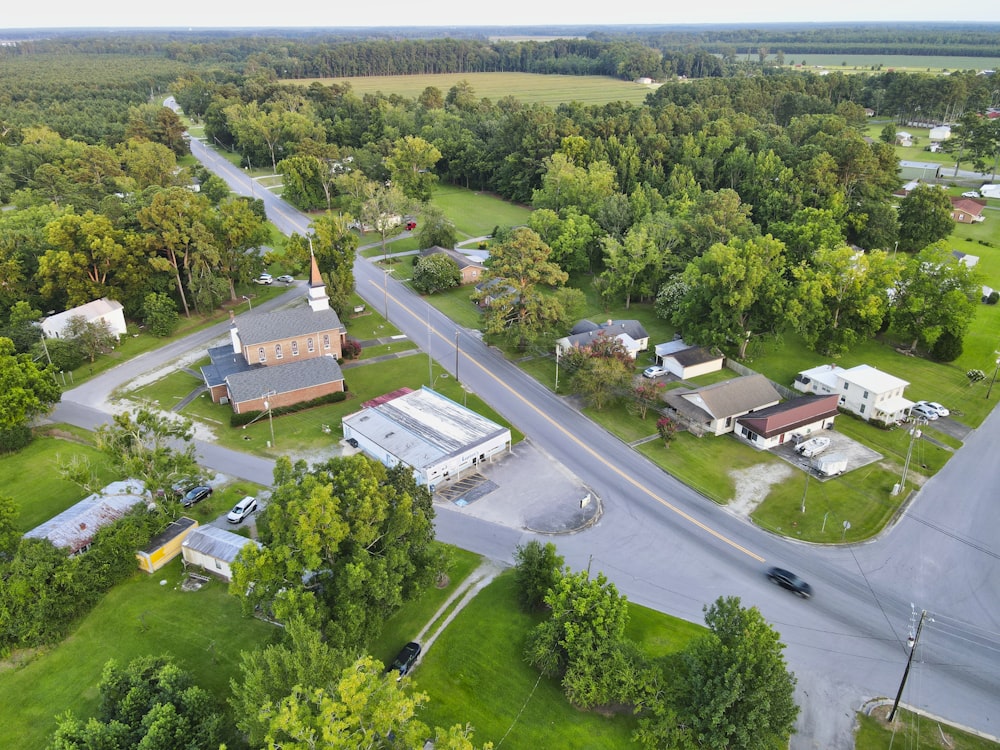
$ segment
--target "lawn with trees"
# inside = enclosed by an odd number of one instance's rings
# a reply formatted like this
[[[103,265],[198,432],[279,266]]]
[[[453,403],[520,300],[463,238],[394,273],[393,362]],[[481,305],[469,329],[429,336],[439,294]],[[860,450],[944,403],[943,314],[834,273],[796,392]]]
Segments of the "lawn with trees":
[[[868,107],[902,125],[915,119],[957,120],[952,158],[967,167],[985,169],[1000,156],[999,121],[966,116],[996,103],[991,81],[968,70],[944,76],[876,70],[858,76],[787,69],[783,56],[839,44],[846,54],[878,43],[920,54],[943,37],[918,34],[905,42],[890,32],[830,30],[827,42],[778,31],[745,60],[730,46],[746,36],[692,40],[672,35],[525,43],[456,39],[287,40],[278,56],[268,40],[219,40],[214,47],[141,35],[76,41],[66,57],[63,39],[30,40],[31,56],[4,47],[2,81],[15,95],[0,103],[0,200],[9,207],[0,222],[0,379],[0,431],[21,430],[57,398],[67,366],[41,365],[32,325],[45,311],[108,295],[159,337],[234,303],[267,262],[301,272],[314,252],[335,307],[345,320],[353,301],[354,221],[376,233],[384,256],[405,215],[426,213],[427,235],[412,242],[491,235],[484,334],[520,356],[549,352],[577,315],[645,318],[651,331],[683,334],[782,381],[822,357],[882,365],[979,423],[993,406],[981,397],[995,344],[996,306],[982,303],[980,290],[1000,273],[996,231],[949,224],[946,199],[964,187],[920,188],[897,200],[899,150],[881,139],[865,140]],[[260,610],[287,623],[287,637],[258,659],[248,655],[226,675],[255,700],[234,713],[255,744],[300,742],[324,712],[355,733],[374,707],[396,706],[406,720],[424,698],[388,684],[363,654],[389,618],[441,573],[446,562],[433,541],[430,497],[400,474],[358,458],[332,460],[314,469],[279,461],[274,498],[260,520],[264,551],[246,553],[233,588],[248,614]],[[534,746],[567,727],[613,742],[731,747],[782,744],[796,716],[779,640],[754,610],[722,597],[705,611],[709,633],[656,660],[629,639],[628,606],[608,581],[565,570],[541,595],[550,612],[517,618],[516,643],[547,678],[546,711],[565,695],[577,706],[632,705],[640,714],[614,723],[599,716],[540,729]],[[109,529],[78,559],[13,533],[15,501],[2,504],[0,619],[3,651],[58,643],[93,610],[135,584],[133,549],[178,511],[170,502]],[[657,78],[662,83],[640,102],[546,104],[510,96],[486,97],[464,78],[441,90],[427,82],[416,96],[357,94],[349,84],[288,84],[277,77],[372,75],[404,56],[411,74],[450,69],[459,54],[467,70]],[[267,257],[256,252],[268,232],[258,201],[234,198],[191,162],[177,116],[154,101],[169,89],[204,136],[242,166],[273,172],[300,209],[320,209],[308,237],[294,237]],[[680,476],[708,458],[681,435],[670,436],[633,404],[651,397],[629,386],[632,372],[615,346],[602,345],[570,364],[564,380],[619,429],[661,436],[648,450]],[[192,464],[186,433],[143,411],[101,431],[99,442],[117,469],[161,489]],[[425,710],[426,723],[381,724],[381,741],[451,726],[442,747],[501,738],[510,724],[482,714],[485,690],[456,712],[457,685]],[[110,341],[85,326],[53,351],[58,362],[108,366]],[[114,701],[94,712],[99,678],[92,666],[76,683],[91,691],[62,725],[68,743],[90,715],[112,727]],[[218,675],[200,673],[186,663],[147,662],[143,668],[223,695]],[[995,54],[989,30],[947,37],[958,54]],[[473,192],[497,195],[511,206],[502,216],[459,210]],[[759,519],[783,529],[792,488],[783,487]],[[140,667],[123,656],[105,675],[105,687],[126,683]],[[173,731],[187,709],[182,701],[150,719],[158,731]],[[954,236],[982,257],[975,270],[953,263]],[[893,508],[870,501],[859,529],[871,531]],[[889,473],[866,478],[848,497],[879,493]],[[858,432],[898,456],[902,437]],[[234,665],[233,644],[212,642],[203,651]],[[365,387],[388,389],[390,377],[372,375]],[[723,500],[729,477],[708,478]],[[482,685],[453,662],[450,676]],[[442,306],[460,304],[458,291],[444,291]],[[308,418],[301,443],[319,440]],[[464,722],[479,724],[474,741],[465,736]],[[928,474],[945,458],[927,454]],[[344,695],[359,699],[355,712],[344,708]],[[206,715],[200,693],[189,704]],[[516,676],[533,680],[527,662]],[[441,658],[463,653],[452,643]]]

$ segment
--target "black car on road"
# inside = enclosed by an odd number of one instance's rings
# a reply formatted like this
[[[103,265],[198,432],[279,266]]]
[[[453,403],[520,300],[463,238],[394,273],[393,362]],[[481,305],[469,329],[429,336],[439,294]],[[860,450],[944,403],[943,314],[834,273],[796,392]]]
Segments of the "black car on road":
[[[769,580],[795,593],[804,598],[809,598],[812,594],[812,589],[810,585],[795,574],[782,568],[773,567],[768,570],[767,575]]]
[[[409,672],[415,663],[421,652],[421,647],[419,643],[415,642],[411,642],[405,645],[393,661],[386,671],[387,672],[398,671],[397,681],[400,679]]]

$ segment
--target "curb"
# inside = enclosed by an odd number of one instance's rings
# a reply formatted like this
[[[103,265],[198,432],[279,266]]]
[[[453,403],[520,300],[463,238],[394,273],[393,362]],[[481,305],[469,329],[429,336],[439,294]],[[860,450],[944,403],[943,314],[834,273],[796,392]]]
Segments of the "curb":
[[[916,707],[900,702],[897,707],[930,720],[995,743],[1000,743],[1000,738],[964,725],[952,722],[945,718]],[[879,707],[894,704],[892,699],[879,697],[866,700],[859,710],[869,717],[873,710]]]

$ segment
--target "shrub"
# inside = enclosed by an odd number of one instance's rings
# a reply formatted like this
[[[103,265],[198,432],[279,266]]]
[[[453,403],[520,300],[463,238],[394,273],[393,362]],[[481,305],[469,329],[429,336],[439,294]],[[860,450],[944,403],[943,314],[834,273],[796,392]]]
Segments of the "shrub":
[[[348,337],[345,342],[342,353],[343,355],[343,359],[349,359],[354,360],[359,358],[362,350],[360,342],[356,339]]]
[[[942,362],[952,362],[958,358],[962,353],[963,349],[963,343],[962,338],[948,331],[944,331],[938,338],[932,348],[931,352],[931,356],[935,361]]]
[[[310,400],[295,404],[275,408],[270,411],[272,417],[290,414],[328,404],[343,402],[347,397],[346,392],[335,392]],[[267,413],[259,410],[240,413],[233,413],[230,418],[230,427],[236,427],[245,426]]]
[[[19,425],[0,430],[0,453],[14,453],[21,450],[29,444],[32,438],[32,433],[30,428],[24,425]]]

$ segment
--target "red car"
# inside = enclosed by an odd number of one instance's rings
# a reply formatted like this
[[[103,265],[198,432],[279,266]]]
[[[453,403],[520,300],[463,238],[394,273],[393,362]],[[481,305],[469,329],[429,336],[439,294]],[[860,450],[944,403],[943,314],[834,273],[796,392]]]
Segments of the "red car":
[[[407,231],[411,231],[416,228],[417,225],[415,221],[408,221],[405,226]]]

